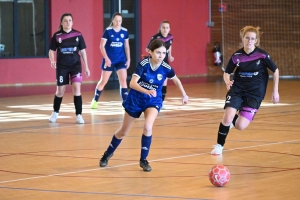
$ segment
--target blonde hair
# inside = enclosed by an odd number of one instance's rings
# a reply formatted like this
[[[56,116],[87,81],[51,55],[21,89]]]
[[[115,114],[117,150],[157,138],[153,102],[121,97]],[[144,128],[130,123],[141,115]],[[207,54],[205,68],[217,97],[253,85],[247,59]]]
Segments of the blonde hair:
[[[246,33],[249,32],[254,32],[256,35],[257,42],[256,42],[255,46],[259,46],[260,42],[260,36],[262,33],[261,34],[259,30],[260,28],[261,27],[246,26],[240,30],[240,35],[241,39],[243,39]]]

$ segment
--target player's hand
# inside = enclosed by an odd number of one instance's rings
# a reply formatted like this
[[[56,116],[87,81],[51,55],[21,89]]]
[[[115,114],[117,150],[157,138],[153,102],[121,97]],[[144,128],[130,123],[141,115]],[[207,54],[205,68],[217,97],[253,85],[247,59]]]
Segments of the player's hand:
[[[227,90],[229,90],[233,84],[234,82],[234,80],[233,80],[226,82],[226,86]]]
[[[55,61],[51,61],[51,66],[52,68],[56,68],[56,62]]]
[[[111,67],[111,61],[108,57],[106,60],[105,58],[105,67],[104,65],[105,69],[107,67]]]
[[[279,103],[279,101],[280,99],[278,91],[276,91],[272,93],[272,99],[271,99],[274,105],[275,104]]]
[[[130,66],[130,61],[126,61],[126,65],[125,63],[126,67],[127,70]]]
[[[188,103],[189,97],[185,94],[182,98],[182,105],[186,105]]]
[[[157,93],[156,94],[156,90],[146,90],[146,92],[145,93],[151,97],[152,95],[152,97],[156,97]]]
[[[87,79],[90,75],[90,71],[87,67],[85,70],[86,77]]]

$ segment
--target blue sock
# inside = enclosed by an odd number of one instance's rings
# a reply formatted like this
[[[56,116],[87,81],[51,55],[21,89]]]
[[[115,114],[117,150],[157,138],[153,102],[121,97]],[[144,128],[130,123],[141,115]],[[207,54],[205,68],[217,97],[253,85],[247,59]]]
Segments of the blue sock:
[[[143,134],[141,141],[141,158],[139,159],[144,160],[146,159],[148,155],[150,150],[150,146],[152,141],[152,135],[148,137],[144,135]]]
[[[120,88],[120,95],[122,99],[123,103],[127,98],[128,94],[128,89],[126,88]]]
[[[117,139],[115,136],[115,134],[112,138],[111,142],[107,150],[108,155],[109,155],[115,151],[119,145],[121,143],[122,139]]]
[[[102,92],[102,89],[101,91],[96,88],[95,91],[94,100],[98,102],[99,99]]]

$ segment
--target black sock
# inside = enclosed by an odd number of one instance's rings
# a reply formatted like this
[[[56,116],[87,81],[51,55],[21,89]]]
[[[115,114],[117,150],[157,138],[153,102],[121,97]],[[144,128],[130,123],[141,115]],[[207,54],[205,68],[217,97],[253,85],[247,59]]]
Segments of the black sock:
[[[62,97],[58,97],[55,95],[54,97],[54,101],[53,106],[54,112],[59,113],[61,102],[62,104]]]
[[[76,115],[81,114],[82,114],[82,97],[80,96],[74,96],[74,102],[76,113]]]
[[[236,121],[238,117],[238,115],[236,113],[232,122],[233,125],[235,126]]]
[[[224,146],[226,138],[228,134],[230,127],[231,126],[224,126],[221,122],[220,124],[218,134],[217,143],[223,146]]]
[[[167,86],[163,86],[162,89],[162,101],[166,100],[165,99],[165,98],[167,91]]]

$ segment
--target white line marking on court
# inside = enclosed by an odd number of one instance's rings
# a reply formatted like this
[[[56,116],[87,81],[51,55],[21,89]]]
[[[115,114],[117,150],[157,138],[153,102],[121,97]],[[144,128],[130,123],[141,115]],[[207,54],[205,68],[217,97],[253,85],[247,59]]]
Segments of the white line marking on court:
[[[62,173],[46,175],[20,179],[11,180],[5,181],[1,181],[0,184],[7,183],[15,182],[20,181],[37,179],[41,178],[45,178],[49,177],[66,175],[79,173],[88,172],[99,170],[103,170],[112,168],[116,168],[121,167],[135,165],[139,163],[128,163],[130,164],[125,164],[108,167],[102,168],[97,168],[85,170],[75,171]],[[223,151],[231,151],[235,150],[252,148],[264,146],[274,145],[286,143],[297,142],[300,140],[291,140],[289,141],[277,142],[273,143],[257,145],[231,149],[225,150]],[[166,160],[176,159],[189,157],[202,155],[206,154],[210,154],[206,152],[207,153],[193,154],[189,155],[181,156],[166,158],[159,159],[148,161],[150,162],[154,162]]]

